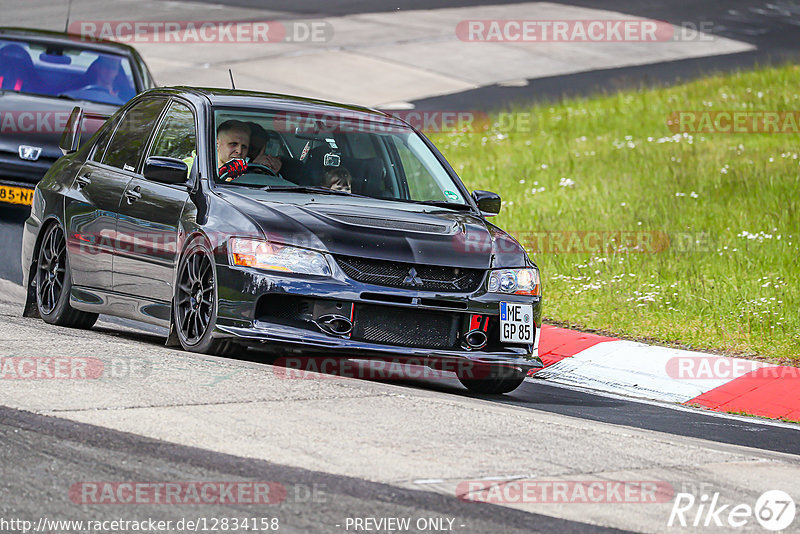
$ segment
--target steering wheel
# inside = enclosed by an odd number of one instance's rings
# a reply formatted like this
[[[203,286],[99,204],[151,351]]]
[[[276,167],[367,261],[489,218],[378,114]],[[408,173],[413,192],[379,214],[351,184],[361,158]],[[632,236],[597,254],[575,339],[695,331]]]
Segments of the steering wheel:
[[[252,163],[248,163],[247,172],[251,172],[251,169],[257,172],[261,171],[261,173],[273,176],[278,177],[278,173],[269,167],[265,165]]]
[[[100,91],[105,92],[110,94],[110,90],[103,86],[95,84],[90,84],[77,89],[77,91]]]
[[[80,97],[73,96],[77,93],[88,92],[101,92],[110,96],[114,96],[109,89],[100,85],[95,84],[91,84],[56,95],[59,97],[64,97],[74,99],[84,98],[85,97]]]
[[[245,173],[249,173],[251,171],[276,177],[280,176],[276,172],[269,167],[265,165],[260,164],[248,163],[248,165]],[[223,179],[228,176],[228,171],[223,173],[219,175],[219,179]]]

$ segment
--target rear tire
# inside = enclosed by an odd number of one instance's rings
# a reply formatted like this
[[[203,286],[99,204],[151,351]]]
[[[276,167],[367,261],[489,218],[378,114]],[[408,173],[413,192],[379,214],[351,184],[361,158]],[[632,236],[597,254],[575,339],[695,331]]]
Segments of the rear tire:
[[[66,327],[85,329],[91,328],[97,320],[98,314],[85,312],[74,309],[69,302],[72,285],[71,274],[64,233],[59,225],[55,224],[46,229],[38,253],[35,278],[36,286],[35,291],[37,309],[42,319],[47,323]]]
[[[474,393],[483,394],[502,394],[511,392],[521,385],[526,376],[525,372],[512,368],[501,366],[492,366],[487,370],[485,378],[466,378],[459,376],[459,381],[469,390]]]
[[[188,351],[219,356],[231,356],[241,351],[240,347],[228,339],[213,338],[217,315],[217,297],[216,272],[212,253],[201,238],[196,238],[187,247],[181,259],[175,284],[175,292],[173,300],[173,314],[174,328],[183,349]]]

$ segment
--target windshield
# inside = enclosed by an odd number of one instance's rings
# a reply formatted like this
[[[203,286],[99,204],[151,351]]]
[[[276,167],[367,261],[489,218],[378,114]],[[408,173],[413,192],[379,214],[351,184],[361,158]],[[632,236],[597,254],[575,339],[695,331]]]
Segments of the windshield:
[[[366,121],[360,115],[340,116],[314,116],[306,114],[218,108],[215,112],[217,182],[232,186],[255,187],[275,190],[301,188],[305,191],[320,192],[327,190],[341,194],[350,194],[390,200],[438,203],[468,206],[457,185],[419,135],[409,128],[392,122]],[[244,159],[248,165],[243,174],[228,173],[230,161]]]
[[[74,47],[70,45],[30,43],[23,41],[0,39],[0,88],[10,91],[92,101],[109,104],[122,105],[136,94],[130,62],[123,56]]]

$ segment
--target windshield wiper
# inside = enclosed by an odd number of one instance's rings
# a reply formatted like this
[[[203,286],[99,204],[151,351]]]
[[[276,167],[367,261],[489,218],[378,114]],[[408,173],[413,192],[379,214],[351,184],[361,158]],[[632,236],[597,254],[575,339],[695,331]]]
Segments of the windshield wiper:
[[[456,210],[470,211],[472,208],[467,204],[457,203],[445,201],[431,200],[415,200],[411,203],[428,205]]]
[[[266,191],[283,191],[305,193],[314,193],[338,195],[351,196],[362,196],[353,194],[345,191],[335,190],[323,187],[315,186],[298,186],[276,185],[268,185],[261,188]]]

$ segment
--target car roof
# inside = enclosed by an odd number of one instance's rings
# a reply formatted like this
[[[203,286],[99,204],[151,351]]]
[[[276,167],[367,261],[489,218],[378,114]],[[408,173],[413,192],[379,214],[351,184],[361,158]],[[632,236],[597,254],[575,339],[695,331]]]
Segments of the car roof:
[[[117,54],[132,55],[136,55],[133,47],[125,44],[101,39],[85,38],[77,34],[27,28],[5,27],[0,27],[0,39],[4,38],[15,39],[44,44],[52,44],[71,45],[77,48],[81,48]]]
[[[384,112],[361,106],[339,103],[317,99],[282,94],[230,89],[178,86],[178,87],[154,89],[150,91],[164,90],[185,91],[206,98],[212,106],[261,108],[320,114],[329,113],[344,113],[348,118],[359,120],[389,122],[405,126],[404,122]]]

